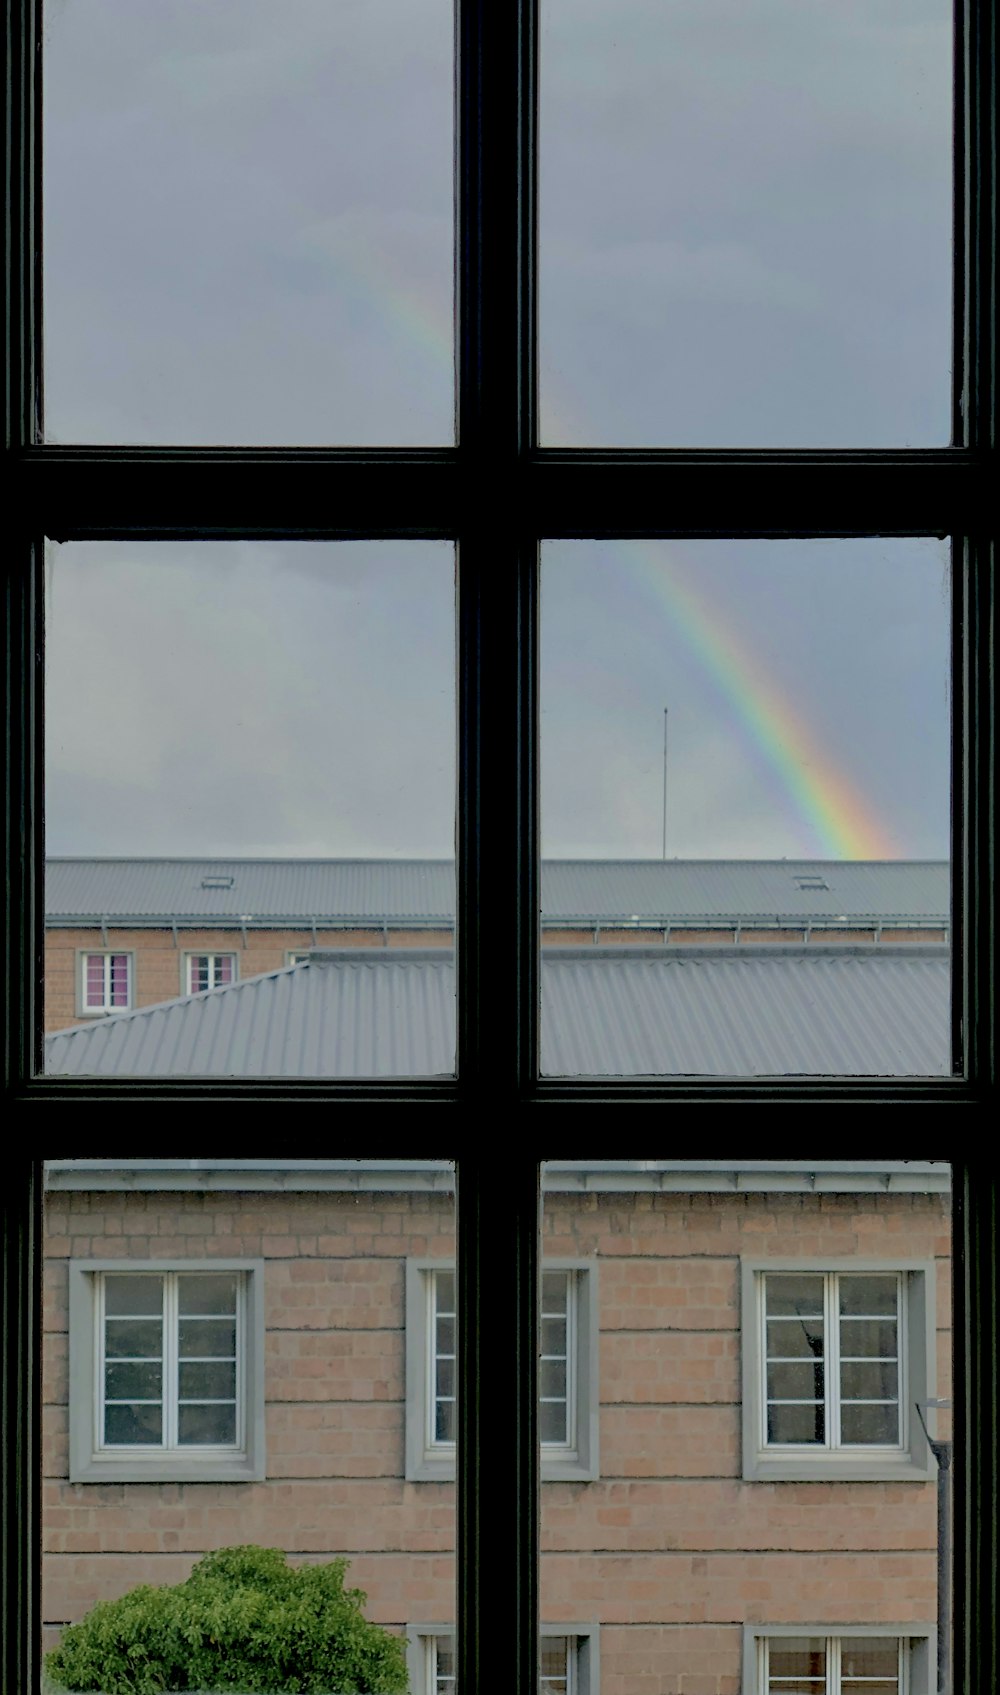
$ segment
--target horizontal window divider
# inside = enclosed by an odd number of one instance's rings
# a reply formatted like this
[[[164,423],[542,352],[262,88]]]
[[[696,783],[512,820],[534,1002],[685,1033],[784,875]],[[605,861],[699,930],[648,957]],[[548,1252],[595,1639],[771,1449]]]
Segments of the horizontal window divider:
[[[142,537],[146,539],[288,537],[324,539],[445,538],[482,532],[490,494],[517,513],[521,534],[560,537],[616,537],[942,535],[966,531],[988,521],[994,469],[989,455],[968,449],[745,453],[537,450],[519,457],[444,449],[415,454],[410,450],[95,449],[58,447],[26,451],[18,469],[38,521],[54,540]]]

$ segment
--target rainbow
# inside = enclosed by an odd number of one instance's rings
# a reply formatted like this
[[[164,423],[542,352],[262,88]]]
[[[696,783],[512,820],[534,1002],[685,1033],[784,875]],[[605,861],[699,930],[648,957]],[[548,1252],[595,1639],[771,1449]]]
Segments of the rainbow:
[[[663,544],[621,542],[611,544],[610,552],[668,619],[719,694],[730,704],[743,734],[775,775],[821,858],[862,860],[899,858],[900,848],[857,786],[838,766],[799,706],[785,697],[765,667],[727,624],[721,609],[706,602],[684,578],[675,558],[666,559]],[[391,284],[391,268],[370,250],[357,249],[346,265],[341,253],[340,279],[351,293],[360,287],[369,308],[376,306],[393,330],[438,362],[452,363],[452,327],[428,301],[420,301]],[[589,431],[560,405],[548,408],[549,426],[563,443],[586,442]]]
[[[613,552],[669,620],[718,693],[730,703],[743,732],[775,774],[822,857],[837,859],[890,859],[900,856],[898,847],[860,791],[826,751],[802,712],[788,700],[742,639],[730,628],[718,607],[709,607],[683,576],[675,558],[666,559],[663,546],[624,542],[615,544]]]

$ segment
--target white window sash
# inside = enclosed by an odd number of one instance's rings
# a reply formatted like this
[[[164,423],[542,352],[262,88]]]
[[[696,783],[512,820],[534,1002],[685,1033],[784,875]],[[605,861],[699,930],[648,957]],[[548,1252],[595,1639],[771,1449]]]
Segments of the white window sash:
[[[148,1273],[163,1284],[161,1360],[162,1364],[162,1441],[158,1444],[108,1444],[105,1440],[106,1376],[106,1278],[124,1273],[104,1272],[97,1275],[94,1336],[95,1437],[94,1459],[116,1457],[141,1459],[178,1458],[209,1461],[246,1452],[246,1278],[237,1272],[235,1314],[235,1441],[231,1444],[179,1444],[179,1366],[180,1281],[184,1271]],[[211,1275],[203,1269],[189,1275]],[[212,1357],[204,1356],[204,1363],[212,1363]],[[129,1275],[146,1275],[138,1271]]]
[[[758,1333],[760,1369],[759,1443],[761,1451],[786,1457],[804,1457],[811,1453],[822,1452],[852,1455],[894,1455],[907,1452],[909,1439],[908,1410],[908,1347],[907,1278],[887,1265],[885,1271],[811,1273],[803,1269],[802,1276],[823,1276],[824,1388],[824,1421],[825,1439],[823,1443],[777,1443],[768,1440],[768,1385],[767,1276],[789,1276],[788,1271],[762,1272],[759,1276]],[[886,1403],[897,1406],[898,1440],[893,1443],[844,1444],[841,1439],[841,1419],[842,1401],[840,1384],[841,1354],[839,1295],[841,1282],[853,1276],[887,1276],[894,1275],[896,1287],[896,1333],[897,1399]]]
[[[824,1659],[825,1681],[822,1692],[817,1686],[816,1695],[844,1695],[842,1667],[842,1638],[838,1636],[824,1637]],[[779,1678],[772,1682],[770,1674],[770,1651],[772,1643],[780,1643],[781,1638],[763,1636],[758,1641],[759,1695],[783,1695],[786,1684]],[[909,1695],[909,1655],[907,1638],[897,1638],[897,1662],[896,1673],[899,1695]],[[862,1695],[866,1680],[853,1678],[848,1695]],[[852,1633],[848,1630],[842,1633],[849,1637]],[[872,1683],[884,1681],[880,1679],[871,1679]],[[803,1635],[812,1634],[803,1629]]]
[[[557,1459],[576,1456],[578,1449],[577,1413],[578,1399],[578,1293],[579,1275],[572,1271],[560,1273],[567,1278],[566,1321],[566,1419],[567,1439],[562,1442],[540,1442],[541,1449],[547,1457]],[[424,1409],[425,1450],[428,1456],[455,1454],[455,1441],[436,1438],[437,1385],[437,1301],[438,1271],[426,1273],[425,1304],[425,1386]],[[454,1380],[457,1405],[457,1353]],[[441,1266],[441,1271],[452,1272],[451,1266]],[[455,1319],[457,1348],[457,1311]]]

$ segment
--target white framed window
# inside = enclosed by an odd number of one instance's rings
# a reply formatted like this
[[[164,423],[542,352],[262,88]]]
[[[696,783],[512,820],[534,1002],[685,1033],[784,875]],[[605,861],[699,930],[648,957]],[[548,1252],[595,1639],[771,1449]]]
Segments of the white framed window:
[[[69,1265],[70,1385],[70,1481],[245,1480],[264,1476],[263,1319],[262,1262],[230,1261],[70,1261]]]
[[[538,1695],[599,1695],[599,1625],[574,1624],[541,1625]],[[407,1653],[411,1695],[456,1695],[456,1656],[453,1626],[439,1625],[412,1625],[407,1629],[408,1645]]]
[[[591,1481],[599,1475],[598,1338],[597,1269],[595,1260],[546,1259],[540,1269],[539,1424],[543,1481]],[[406,1307],[406,1479],[413,1481],[448,1480],[454,1476],[457,1402],[457,1334],[455,1272],[450,1263],[414,1259],[407,1262]]]
[[[744,1627],[743,1695],[933,1695],[936,1672],[935,1632],[929,1627],[878,1624],[836,1626],[793,1625]]]
[[[750,1478],[924,1479],[931,1475],[932,1460],[916,1406],[934,1397],[934,1262],[851,1261],[743,1261],[743,1476]]]
[[[184,954],[182,969],[182,994],[191,995],[233,983],[237,978],[237,955],[233,952],[192,953]]]
[[[100,1016],[111,1012],[129,1010],[133,1003],[134,956],[130,950],[79,950],[77,956],[77,1013],[82,1016]]]

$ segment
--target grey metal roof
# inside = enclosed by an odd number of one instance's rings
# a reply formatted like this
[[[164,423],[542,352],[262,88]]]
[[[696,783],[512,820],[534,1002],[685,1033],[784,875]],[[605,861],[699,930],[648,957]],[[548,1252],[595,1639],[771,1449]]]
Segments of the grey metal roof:
[[[54,859],[47,862],[46,917],[50,925],[109,922],[128,924],[217,922],[254,925],[367,922],[427,924],[452,922],[455,908],[454,865],[442,860]],[[718,919],[753,922],[825,918],[947,924],[950,907],[950,869],[944,861],[763,861],[745,860],[591,861],[549,860],[542,865],[542,913],[550,923]]]
[[[552,949],[542,956],[541,1070],[547,1075],[803,1075],[924,1076],[950,1073],[950,964],[947,949],[915,946],[874,950],[828,949],[814,944],[802,949],[742,947]],[[159,1076],[385,1077],[450,1074],[454,1064],[454,970],[447,950],[318,951],[307,962],[151,1008],[113,1015],[46,1038],[46,1068],[48,1075]]]
[[[542,1188],[547,1192],[696,1191],[733,1192],[835,1192],[946,1193],[950,1188],[950,1166],[946,1160],[599,1160],[545,1161],[542,1172]],[[329,1190],[415,1190],[449,1192],[454,1189],[454,1167],[450,1160],[151,1159],[113,1160],[87,1158],[45,1161],[45,1183],[51,1191],[204,1191],[311,1192]]]

